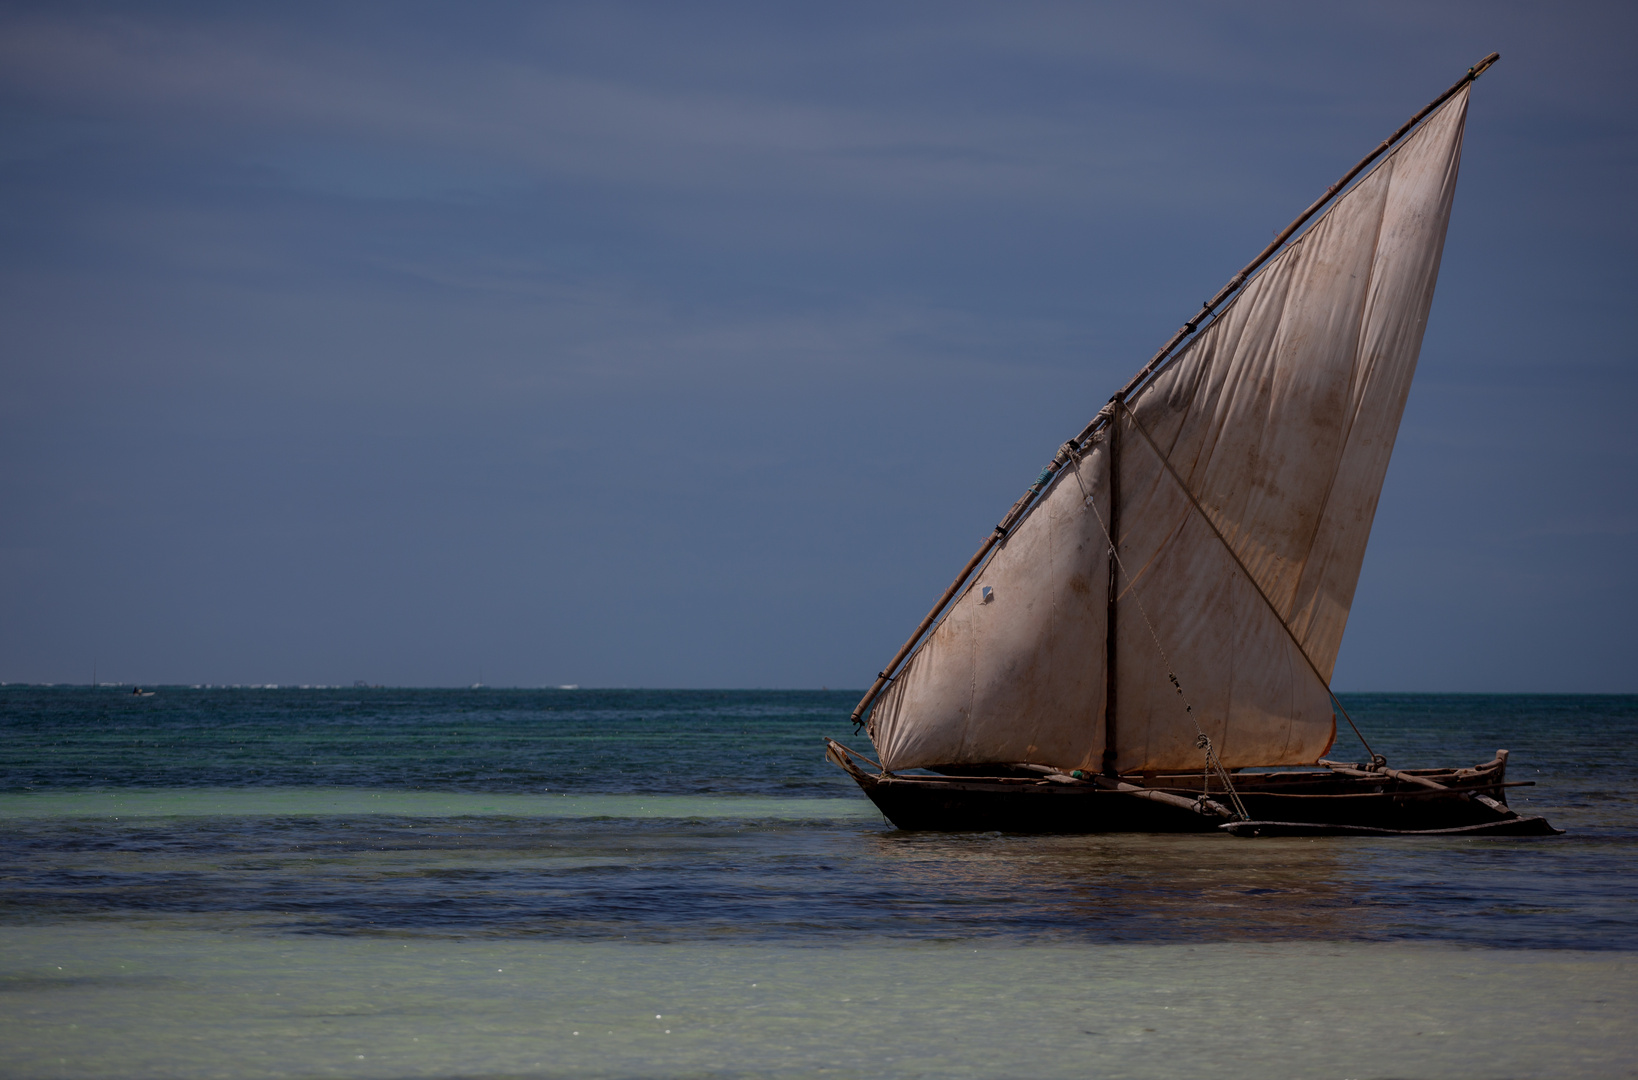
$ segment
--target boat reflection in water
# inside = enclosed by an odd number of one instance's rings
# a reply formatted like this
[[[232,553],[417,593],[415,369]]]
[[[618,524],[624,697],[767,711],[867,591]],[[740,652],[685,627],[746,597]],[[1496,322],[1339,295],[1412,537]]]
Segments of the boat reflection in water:
[[[927,930],[941,924],[970,933],[974,925],[991,924],[996,934],[1098,941],[1197,941],[1342,939],[1374,936],[1379,908],[1394,902],[1377,881],[1352,877],[1354,862],[1344,846],[1296,839],[1225,848],[1217,836],[1150,836],[1116,833],[1097,836],[1011,836],[902,831],[883,836],[871,846],[899,899],[899,920],[916,923],[914,895],[925,896]]]

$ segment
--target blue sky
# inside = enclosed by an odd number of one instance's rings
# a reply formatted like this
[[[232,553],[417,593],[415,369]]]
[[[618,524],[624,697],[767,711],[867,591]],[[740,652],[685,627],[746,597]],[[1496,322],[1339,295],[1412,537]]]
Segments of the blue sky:
[[[1504,58],[1476,87],[1439,292],[1335,680],[1339,690],[1638,691],[1638,367],[1627,319],[1634,307],[1638,19],[1630,6],[1506,4],[823,4],[54,4],[0,4],[0,680],[128,681],[661,686],[863,686],[1040,466],[1189,313],[1349,165],[1491,49]]]

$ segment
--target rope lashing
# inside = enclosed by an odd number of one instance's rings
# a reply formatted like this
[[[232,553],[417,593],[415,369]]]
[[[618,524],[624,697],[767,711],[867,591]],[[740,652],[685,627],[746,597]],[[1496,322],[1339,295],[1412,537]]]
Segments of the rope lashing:
[[[1233,785],[1230,775],[1222,764],[1209,737],[1201,730],[1197,735],[1196,746],[1204,751],[1206,758],[1206,769],[1203,773],[1202,799],[1209,795],[1209,779],[1211,772],[1215,770],[1223,782],[1225,790],[1242,820],[1251,820]]]
[[[1203,796],[1209,793],[1209,777],[1212,771],[1216,771],[1223,783],[1226,791],[1243,820],[1250,819],[1234,788],[1230,775],[1217,756],[1213,743],[1200,727],[1178,679],[1174,672],[1168,671],[1168,677],[1184,704],[1184,708],[1196,728],[1197,734],[1195,744],[1206,755],[1206,769],[1203,775]],[[1160,645],[1156,637],[1157,650]]]
[[[897,675],[890,675],[884,671],[878,672],[877,679],[882,681],[890,685],[896,679]],[[854,717],[852,721],[856,733],[864,729],[865,723],[863,717]]]

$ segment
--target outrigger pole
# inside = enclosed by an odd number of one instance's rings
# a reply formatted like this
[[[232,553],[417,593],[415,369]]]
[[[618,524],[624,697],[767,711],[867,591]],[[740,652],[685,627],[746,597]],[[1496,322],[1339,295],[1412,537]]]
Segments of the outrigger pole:
[[[1202,306],[1110,400],[1076,437],[1063,444],[1033,483],[1006,514],[872,684],[851,715],[850,720],[858,727],[869,709],[972,574],[1025,515],[1053,477],[1072,457],[1081,453],[1092,436],[1113,420],[1117,407],[1176,355],[1178,347],[1210,322],[1220,306],[1243,287],[1251,275],[1281,249],[1301,227],[1332,200],[1369,165],[1399,142],[1420,122],[1499,60],[1501,55],[1493,52],[1469,69],[1463,77],[1417,113],[1334,183],[1251,261]]]

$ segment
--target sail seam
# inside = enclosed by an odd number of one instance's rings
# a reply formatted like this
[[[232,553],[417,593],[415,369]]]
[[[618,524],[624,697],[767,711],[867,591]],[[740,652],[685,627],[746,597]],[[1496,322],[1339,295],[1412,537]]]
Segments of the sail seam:
[[[1190,517],[1189,511],[1186,507],[1179,515],[1176,525],[1167,529],[1162,540],[1157,544],[1153,553],[1128,580],[1128,588],[1133,588],[1141,578],[1147,576],[1161,556],[1165,548],[1180,536]],[[1119,596],[1124,597],[1124,589]]]
[[[1373,376],[1374,364],[1364,355],[1364,336],[1372,308],[1372,291],[1377,281],[1379,269],[1377,260],[1381,244],[1382,231],[1386,223],[1388,202],[1392,195],[1394,175],[1391,170],[1385,180],[1381,211],[1378,215],[1369,260],[1369,275],[1365,284],[1354,334],[1354,364],[1349,389],[1354,398],[1340,442],[1338,454],[1306,544],[1307,556],[1292,588],[1293,618],[1303,600],[1304,585],[1315,556],[1314,543],[1322,530],[1337,482],[1347,460],[1352,434],[1365,403],[1364,385]],[[1397,150],[1370,173],[1374,175],[1381,167],[1396,167]],[[1318,596],[1310,599],[1308,624],[1311,631],[1318,614],[1313,608]],[[1349,194],[1359,190],[1367,182],[1363,178]],[[1362,360],[1368,365],[1367,370],[1361,371]]]
[[[1322,675],[1290,627],[1281,616],[1272,601],[1199,503],[1192,491],[1177,473],[1170,461],[1155,442],[1133,412],[1121,401],[1120,406],[1131,420],[1135,428],[1158,457],[1165,469],[1247,579],[1291,641],[1329,696],[1374,759],[1376,755],[1331,689],[1328,680]]]

